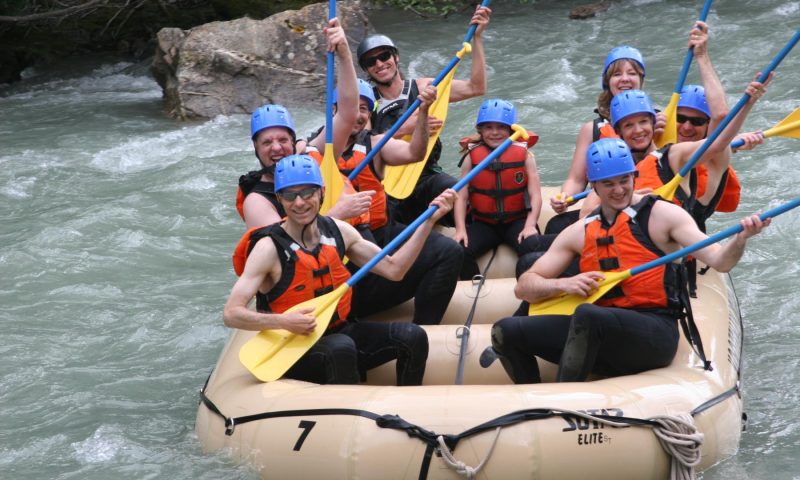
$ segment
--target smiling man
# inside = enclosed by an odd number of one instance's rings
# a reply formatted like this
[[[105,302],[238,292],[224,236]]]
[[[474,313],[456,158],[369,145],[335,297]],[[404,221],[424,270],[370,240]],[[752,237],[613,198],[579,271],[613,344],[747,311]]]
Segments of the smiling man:
[[[677,320],[685,314],[689,304],[681,264],[670,263],[641,273],[626,279],[593,304],[582,304],[570,315],[513,316],[498,321],[492,328],[492,343],[509,375],[515,383],[537,383],[541,381],[536,356],[559,365],[557,381],[584,381],[591,372],[612,376],[632,374],[669,365],[676,353],[679,337]],[[582,222],[574,223],[561,232],[547,252],[519,278],[514,292],[519,299],[535,303],[563,294],[573,294],[588,298],[597,289],[605,271],[625,271],[707,238],[685,210],[656,196],[634,194],[634,182],[637,172],[632,154],[625,142],[619,139],[603,139],[591,144],[586,159],[588,178],[601,204]],[[747,239],[761,231],[770,221],[762,222],[756,214],[742,220],[743,231],[723,245],[713,244],[694,253],[697,258],[722,273],[734,267],[743,253]],[[564,278],[558,277],[575,258],[579,258],[580,274]]]
[[[248,253],[243,273],[233,288],[224,309],[223,318],[226,326],[247,330],[284,329],[299,335],[308,335],[317,327],[312,307],[288,313],[290,307],[333,291],[351,277],[343,262],[345,255],[355,262],[363,265],[381,251],[376,245],[362,238],[355,228],[343,221],[318,215],[325,191],[318,163],[308,155],[290,155],[280,160],[274,170],[276,197],[287,215],[283,222],[252,231],[245,240]],[[397,385],[420,385],[423,379],[428,350],[427,334],[419,326],[411,323],[349,322],[352,296],[349,291],[339,300],[336,311],[323,337],[286,373],[286,377],[320,383],[359,383],[360,373],[397,358]],[[448,190],[431,202],[438,208],[393,255],[384,257],[371,271],[394,281],[402,279],[415,261],[437,219],[451,210],[456,197],[455,191]],[[246,307],[254,295],[256,299],[256,312]]]
[[[377,107],[372,116],[372,128],[377,133],[386,132],[406,111],[422,90],[433,82],[433,77],[403,79],[399,66],[400,57],[398,49],[389,37],[379,34],[374,34],[365,38],[357,48],[358,63],[373,84]],[[442,191],[453,186],[456,182],[455,178],[445,173],[438,163],[441,153],[441,142],[437,139],[436,145],[428,158],[421,176],[411,196],[394,204],[394,215],[401,223],[409,223],[427,208],[428,203]],[[452,80],[449,102],[456,102],[485,94],[487,88],[483,39],[483,34],[489,22],[491,12],[490,8],[478,6],[470,22],[477,25],[472,43],[470,80]],[[418,118],[415,114],[399,129],[395,137],[399,138],[413,133]],[[428,125],[432,132],[442,127],[442,120],[431,116],[428,120]],[[452,217],[448,216],[447,224],[453,226]]]

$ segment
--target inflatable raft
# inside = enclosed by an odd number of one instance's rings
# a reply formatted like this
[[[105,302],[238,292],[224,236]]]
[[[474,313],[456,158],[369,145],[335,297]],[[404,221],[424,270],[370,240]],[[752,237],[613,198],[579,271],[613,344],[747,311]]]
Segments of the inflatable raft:
[[[742,402],[739,389],[742,328],[738,305],[729,277],[711,270],[698,278],[698,298],[693,300],[694,316],[713,370],[707,371],[684,337],[671,366],[630,376],[602,378],[582,383],[552,383],[557,368],[539,358],[544,384],[512,385],[499,362],[481,362],[481,354],[490,344],[491,323],[514,312],[520,302],[513,297],[513,253],[501,248],[490,269],[488,278],[480,288],[478,282],[460,282],[441,325],[425,327],[431,347],[422,387],[395,387],[394,362],[369,371],[366,382],[360,385],[321,385],[287,379],[265,384],[257,380],[238,362],[238,349],[256,333],[234,330],[202,392],[195,430],[205,451],[225,450],[240,461],[253,465],[264,478],[433,479],[481,478],[486,479],[663,479],[679,469],[701,471],[736,453],[742,428]],[[475,304],[464,362],[463,384],[455,385],[465,321]],[[410,321],[412,314],[410,303],[380,314],[382,320]]]

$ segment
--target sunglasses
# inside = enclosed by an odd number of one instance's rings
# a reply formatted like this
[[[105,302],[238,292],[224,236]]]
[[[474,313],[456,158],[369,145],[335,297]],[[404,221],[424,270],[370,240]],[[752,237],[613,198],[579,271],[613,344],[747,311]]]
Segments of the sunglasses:
[[[362,64],[365,68],[370,68],[374,66],[379,59],[382,62],[386,62],[391,58],[393,54],[391,50],[385,50],[383,52],[373,56],[363,59]]]
[[[705,125],[709,122],[709,118],[687,116],[679,114],[676,115],[677,124],[682,124],[688,121],[692,126],[699,127]]]
[[[295,201],[298,196],[304,200],[309,200],[320,188],[316,186],[312,186],[296,191],[285,191],[278,193],[280,197],[289,202]]]

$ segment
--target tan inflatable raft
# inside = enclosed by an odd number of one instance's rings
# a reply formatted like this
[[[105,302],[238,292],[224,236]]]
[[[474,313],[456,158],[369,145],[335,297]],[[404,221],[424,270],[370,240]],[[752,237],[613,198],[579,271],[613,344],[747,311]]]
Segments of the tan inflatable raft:
[[[684,337],[672,366],[631,376],[601,379],[583,383],[512,385],[498,361],[483,369],[478,359],[489,344],[491,323],[514,312],[519,303],[513,296],[514,278],[488,279],[480,290],[466,353],[463,385],[454,385],[464,324],[476,295],[477,283],[460,282],[441,326],[424,327],[429,336],[430,350],[423,387],[395,387],[393,362],[368,372],[367,383],[355,386],[319,385],[290,379],[262,384],[239,363],[238,350],[255,332],[234,331],[203,391],[195,429],[205,451],[225,450],[239,461],[249,463],[268,479],[459,479],[669,479],[672,463],[695,464],[698,472],[737,452],[742,426],[742,403],[739,390],[739,367],[741,348],[741,319],[729,278],[712,270],[699,278],[698,297],[692,305],[712,371],[706,371]],[[501,250],[491,269],[498,275],[514,276],[510,250]],[[406,304],[382,315],[383,320],[410,321],[412,308]],[[545,382],[553,380],[556,366],[539,360]]]

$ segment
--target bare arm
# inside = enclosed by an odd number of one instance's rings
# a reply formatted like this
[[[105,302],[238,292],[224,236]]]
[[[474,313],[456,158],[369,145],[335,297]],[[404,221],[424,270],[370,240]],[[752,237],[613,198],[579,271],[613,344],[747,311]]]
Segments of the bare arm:
[[[281,221],[281,217],[273,204],[268,200],[259,194],[250,194],[245,199],[243,205],[243,211],[245,222],[248,228],[267,226]]]
[[[484,95],[487,89],[487,85],[485,69],[485,59],[483,41],[482,35],[486,28],[490,20],[491,12],[491,8],[478,6],[471,20],[470,24],[477,24],[477,28],[474,36],[471,42],[472,48],[471,72],[469,81],[457,80],[453,79],[452,83],[450,97],[450,102],[456,102],[479,96]]]
[[[541,210],[542,205],[541,190],[541,186],[534,154],[529,151],[525,163],[526,173],[528,177],[527,193],[529,197],[531,210],[528,212],[524,226],[517,239],[519,244],[527,237],[537,234],[537,225]]]
[[[565,293],[580,295],[586,297],[598,288],[598,281],[603,279],[603,275],[598,272],[586,272],[567,278],[557,278],[581,252],[584,235],[584,227],[582,222],[577,222],[568,227],[558,235],[551,246],[543,256],[537,260],[533,267],[521,275],[515,288],[515,294],[519,299],[534,303]]]
[[[724,90],[717,74],[710,59],[707,47],[709,35],[708,34],[709,29],[707,24],[698,20],[690,33],[689,42],[689,47],[694,48],[694,56],[696,60],[705,91],[706,99],[708,103],[711,114],[711,120],[708,127],[710,133],[723,120],[728,113],[729,109]]]
[[[243,274],[236,282],[225,305],[223,312],[223,319],[226,326],[240,329],[257,331],[282,328],[288,330],[293,333],[306,335],[312,333],[316,325],[315,318],[310,314],[314,308],[304,309],[296,312],[279,314],[271,313],[261,313],[248,309],[247,305],[266,279],[276,278],[280,276],[280,265],[274,243],[269,238],[264,238],[257,243],[248,257]]]
[[[429,85],[419,94],[418,98],[421,102],[418,112],[419,116],[410,142],[394,139],[389,140],[375,157],[379,161],[378,172],[383,172],[383,164],[390,165],[403,165],[420,161],[425,159],[429,137],[428,118],[429,108],[436,98],[437,92],[435,88]],[[380,141],[383,135],[373,136],[373,145]]]
[[[454,241],[461,243],[466,247],[468,245],[468,237],[466,229],[466,221],[468,202],[468,188],[463,188],[458,192],[458,196],[454,208],[454,215],[455,231]],[[461,178],[463,178],[472,170],[472,163],[468,155],[464,159],[461,168]]]
[[[394,254],[384,257],[371,271],[390,280],[397,281],[402,279],[415,261],[435,223],[439,219],[451,210],[457,194],[452,190],[448,189],[430,203],[439,207],[432,216],[420,225],[411,236]],[[353,227],[337,221],[347,245],[347,255],[356,265],[364,265],[374,257],[380,250],[376,245],[362,238]]]
[[[587,184],[586,177],[586,154],[592,141],[593,133],[593,122],[590,121],[583,124],[580,129],[576,142],[571,165],[566,179],[561,188],[561,198],[552,197],[550,201],[551,206],[556,213],[563,213],[569,206],[564,199],[570,196],[576,194],[584,190]]]
[[[337,73],[337,86],[338,93],[336,114],[333,119],[333,132],[332,137],[334,154],[334,158],[338,158],[346,147],[352,129],[357,119],[359,97],[358,93],[357,78],[351,54],[344,31],[341,27],[338,18],[329,21],[329,25],[325,30],[328,47],[328,51],[334,51],[339,58]],[[324,153],[326,132],[324,127],[319,135],[309,143]]]

